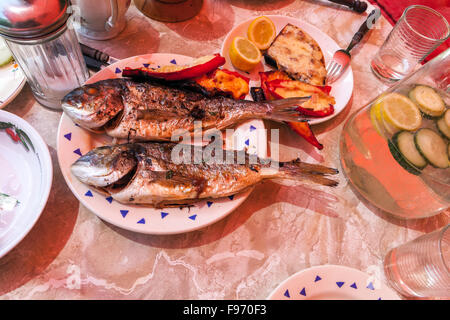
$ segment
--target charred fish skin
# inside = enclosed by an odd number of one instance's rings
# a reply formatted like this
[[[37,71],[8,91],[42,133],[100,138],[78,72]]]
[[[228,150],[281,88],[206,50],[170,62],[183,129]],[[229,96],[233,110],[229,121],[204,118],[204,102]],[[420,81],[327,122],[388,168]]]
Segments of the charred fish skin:
[[[145,141],[169,141],[175,133],[180,131],[193,132],[197,123],[201,123],[201,127],[204,131],[215,127],[220,130],[250,119],[271,119],[277,121],[298,121],[298,114],[295,110],[297,104],[258,102],[243,100],[236,100],[225,97],[206,97],[199,93],[151,82],[141,82],[129,79],[120,78],[100,81],[74,90],[65,97],[62,102],[63,109],[74,122],[87,129],[103,130],[111,137]],[[298,98],[303,102],[309,98]]]
[[[155,143],[135,143],[97,148],[84,155],[72,165],[72,174],[82,182],[101,189],[121,203],[141,204],[155,207],[168,206],[174,204],[193,203],[204,199],[219,198],[240,193],[244,191],[265,179],[279,178],[306,181],[327,186],[336,186],[337,182],[328,178],[328,176],[338,174],[337,170],[319,165],[304,163],[298,160],[287,162],[279,163],[279,169],[274,169],[268,159],[259,159],[255,162],[250,161],[250,156],[243,151],[227,151],[223,153],[222,161],[217,162],[183,163],[175,163],[172,159],[172,152],[177,144],[153,142]],[[232,163],[226,163],[227,157],[233,159]],[[236,159],[245,159],[242,163],[236,163]]]

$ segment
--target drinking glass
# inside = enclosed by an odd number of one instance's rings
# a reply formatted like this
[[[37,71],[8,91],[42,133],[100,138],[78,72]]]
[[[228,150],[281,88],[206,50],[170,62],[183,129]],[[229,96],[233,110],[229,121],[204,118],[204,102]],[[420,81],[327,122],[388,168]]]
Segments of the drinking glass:
[[[449,25],[446,19],[438,12],[425,6],[414,5],[405,9],[402,16],[394,27],[374,58],[371,63],[371,68],[375,75],[384,80],[391,81],[396,81],[402,78],[413,70],[416,66],[421,61],[449,37],[450,31]]]
[[[384,260],[384,268],[387,280],[391,286],[404,296],[417,297],[423,297],[450,298],[450,225],[447,226],[428,234],[419,237],[414,240],[399,246],[389,251]]]
[[[356,191],[372,204],[397,218],[408,219],[415,219],[433,216],[450,207],[450,167],[444,168],[435,168],[430,162],[424,167],[418,167],[402,156],[395,138],[398,133],[405,132],[393,126],[380,112],[380,105],[388,95],[400,95],[405,99],[410,99],[410,92],[418,85],[429,87],[439,94],[447,109],[450,107],[450,48],[449,48],[414,72],[401,80],[364,106],[352,114],[344,125],[339,143],[342,171]],[[450,141],[438,131],[437,122],[440,118],[428,118],[423,114],[420,127],[414,131],[407,131],[410,136],[415,136],[420,129],[425,128],[432,131],[442,143],[446,144]],[[413,151],[418,148],[412,144],[409,150]]]

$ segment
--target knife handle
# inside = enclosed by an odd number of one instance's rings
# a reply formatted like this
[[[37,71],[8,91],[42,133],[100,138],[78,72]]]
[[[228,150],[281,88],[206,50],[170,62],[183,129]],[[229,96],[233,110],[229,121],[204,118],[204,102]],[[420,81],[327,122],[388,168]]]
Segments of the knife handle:
[[[85,45],[80,43],[81,50],[83,54],[84,55],[101,62],[104,63],[108,64],[109,59],[109,55],[98,50]]]
[[[366,11],[367,7],[367,3],[363,1],[353,0],[328,0],[331,2],[339,4],[346,6],[350,8],[354,11],[360,13],[362,13]]]
[[[349,45],[346,50],[348,52],[356,45],[361,41],[364,36],[380,16],[380,14],[378,10],[373,10],[367,17],[363,24],[360,26],[358,30],[353,37]]]

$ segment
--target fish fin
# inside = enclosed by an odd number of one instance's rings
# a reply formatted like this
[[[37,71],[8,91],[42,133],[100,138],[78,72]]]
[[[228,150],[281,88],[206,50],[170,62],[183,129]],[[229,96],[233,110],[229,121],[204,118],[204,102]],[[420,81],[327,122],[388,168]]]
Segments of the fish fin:
[[[267,117],[268,119],[280,122],[284,121],[293,122],[299,122],[307,120],[308,118],[304,116],[297,110],[298,106],[302,104],[311,98],[310,95],[306,97],[298,97],[288,98],[276,100],[266,101],[266,102],[270,107],[271,111]]]
[[[275,178],[304,181],[310,181],[319,184],[327,186],[334,187],[338,185],[338,182],[327,177],[329,175],[334,175],[339,173],[338,169],[331,168],[324,166],[316,164],[311,164],[302,162],[298,159],[288,162],[283,162],[279,163],[279,167],[277,168],[273,166],[271,167],[264,168],[261,173],[264,178],[272,179]]]

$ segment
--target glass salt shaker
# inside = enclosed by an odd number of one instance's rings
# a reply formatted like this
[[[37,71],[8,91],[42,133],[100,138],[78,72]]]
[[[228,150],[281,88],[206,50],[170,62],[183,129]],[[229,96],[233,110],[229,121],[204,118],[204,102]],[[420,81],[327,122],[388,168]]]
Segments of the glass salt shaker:
[[[67,24],[69,16],[67,12],[70,4],[68,0],[39,0],[35,1],[1,0],[0,5],[0,34],[6,41],[14,57],[26,76],[32,91],[37,101],[48,108],[55,109],[61,109],[61,99],[70,91],[84,84],[89,76],[81,51],[75,30]]]

